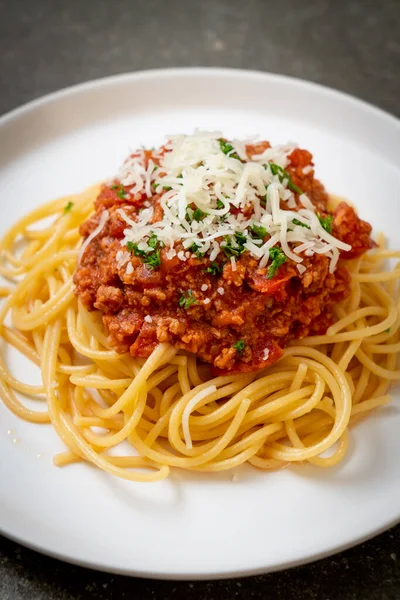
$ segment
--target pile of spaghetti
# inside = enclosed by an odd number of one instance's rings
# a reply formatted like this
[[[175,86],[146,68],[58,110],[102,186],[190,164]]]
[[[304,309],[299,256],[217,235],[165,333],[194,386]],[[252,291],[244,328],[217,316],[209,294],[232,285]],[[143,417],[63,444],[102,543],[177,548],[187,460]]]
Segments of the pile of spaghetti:
[[[289,162],[294,149],[271,149],[268,143],[253,149],[266,172],[265,180],[259,180],[258,166],[248,168],[244,188],[240,163],[245,166],[249,148],[213,135],[206,138],[218,155],[217,141],[222,153],[220,169],[236,174],[231,193],[209,200],[208,210],[204,194],[190,195],[195,179],[192,170],[207,168],[204,135],[201,139],[203,156],[170,176],[175,167],[162,158],[184,146],[186,157],[195,152],[186,139],[178,138],[157,154],[143,153],[132,156],[119,179],[43,205],[21,219],[0,241],[1,275],[11,283],[1,288],[0,331],[4,348],[11,345],[41,369],[43,385],[34,386],[19,380],[9,371],[5,357],[0,358],[0,395],[5,405],[18,416],[33,423],[50,423],[68,449],[54,458],[56,466],[85,460],[112,474],[132,481],[155,481],[167,477],[171,467],[200,471],[228,470],[246,462],[263,470],[306,461],[325,468],[337,464],[346,454],[350,427],[372,410],[390,402],[389,387],[400,378],[397,361],[400,349],[399,252],[387,249],[382,235],[375,246],[346,261],[350,287],[339,302],[331,301],[320,321],[312,320],[304,338],[304,324],[290,327],[280,342],[278,336],[265,338],[267,332],[253,333],[264,350],[252,348],[250,330],[227,324],[212,328],[208,310],[224,312],[218,302],[229,298],[227,285],[240,271],[241,260],[249,272],[254,261],[258,271],[246,293],[271,298],[270,309],[286,300],[282,290],[304,276],[306,269],[293,248],[302,246],[308,257],[326,252],[334,273],[349,245],[336,246],[326,225],[330,212],[318,220],[326,232],[314,225],[313,208]],[[120,303],[108,312],[97,295],[105,291],[96,269],[105,252],[112,252],[107,221],[117,210],[123,225],[114,260],[121,279],[117,285],[131,300],[131,308]],[[170,260],[181,273],[182,283],[164,313],[162,296],[135,292],[135,271],[153,277]],[[173,337],[163,339],[166,329],[161,326],[175,305],[174,320],[207,333],[197,352],[175,326]],[[187,289],[184,274],[195,267],[213,281]],[[114,323],[133,315],[139,324],[133,335],[122,335]],[[262,201],[256,217],[245,212],[252,191]],[[174,220],[180,215],[186,239],[180,247]],[[79,271],[94,268],[83,292]],[[284,239],[277,225],[285,212],[285,227],[292,236]],[[152,202],[165,210],[156,217],[148,212]],[[38,401],[37,411],[24,405],[24,396]],[[207,184],[221,194],[221,186],[212,183],[209,166]],[[211,232],[221,226],[229,232],[219,238]],[[208,240],[225,240],[218,248],[205,244]],[[207,326],[220,344],[209,342]],[[257,289],[260,274],[264,273],[265,287]],[[187,176],[183,217],[180,206]],[[147,342],[134,343],[144,330]],[[312,167],[300,165],[306,178]],[[172,225],[163,221],[168,211]],[[51,226],[42,220],[52,218]]]

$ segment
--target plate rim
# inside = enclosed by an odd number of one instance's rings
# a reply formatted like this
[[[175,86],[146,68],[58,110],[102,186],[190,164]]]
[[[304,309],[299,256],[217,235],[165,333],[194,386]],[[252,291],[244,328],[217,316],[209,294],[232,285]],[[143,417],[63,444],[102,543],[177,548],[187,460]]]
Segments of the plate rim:
[[[272,72],[237,68],[207,67],[176,67],[172,68],[158,68],[133,71],[89,80],[59,89],[29,101],[5,113],[0,116],[0,128],[40,107],[43,107],[64,98],[100,88],[130,81],[139,81],[175,77],[184,78],[188,76],[201,77],[234,77],[243,80],[255,80],[289,84],[293,86],[305,87],[312,92],[321,93],[335,101],[339,100],[356,108],[361,108],[378,118],[386,120],[387,124],[395,128],[400,132],[400,118],[389,112],[349,93],[315,82],[300,78]],[[279,564],[268,567],[245,568],[240,570],[227,567],[219,567],[216,571],[197,573],[171,572],[159,570],[126,568],[113,568],[104,562],[77,559],[68,554],[64,554],[26,540],[4,527],[0,527],[0,534],[11,540],[37,552],[68,563],[103,572],[145,578],[184,581],[226,579],[276,572],[302,565],[331,556],[360,544],[384,532],[400,522],[400,511],[397,517],[377,527],[372,527],[365,533],[345,543],[339,543],[322,552],[317,550],[297,559],[288,560]]]
[[[77,559],[59,552],[46,549],[34,543],[26,542],[20,537],[0,529],[0,534],[13,542],[47,557],[72,565],[92,570],[96,572],[105,573],[135,578],[165,581],[213,581],[235,579],[271,574],[308,565],[334,556],[363,544],[388,531],[400,523],[400,516],[388,525],[381,526],[373,531],[347,543],[339,545],[324,552],[316,552],[308,555],[304,558],[282,562],[278,566],[249,568],[240,570],[221,569],[211,573],[180,573],[164,571],[140,570],[108,567],[103,563]]]
[[[28,101],[0,115],[0,128],[12,120],[40,106],[56,101],[60,98],[89,90],[94,88],[116,84],[131,79],[145,80],[155,77],[184,77],[188,75],[204,76],[208,75],[219,76],[234,76],[246,79],[266,79],[289,83],[299,86],[304,86],[329,96],[339,98],[354,105],[362,105],[364,109],[371,111],[377,116],[388,120],[396,127],[400,127],[400,117],[365,100],[349,93],[323,84],[298,77],[266,71],[228,67],[172,67],[170,68],[158,68],[126,72],[88,80],[68,86],[63,87]]]

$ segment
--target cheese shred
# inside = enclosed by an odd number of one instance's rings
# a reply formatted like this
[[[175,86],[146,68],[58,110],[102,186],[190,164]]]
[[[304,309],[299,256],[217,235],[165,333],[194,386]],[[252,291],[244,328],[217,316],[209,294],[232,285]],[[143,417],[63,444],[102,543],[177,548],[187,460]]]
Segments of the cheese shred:
[[[162,153],[158,155],[158,166],[150,159],[146,165],[144,153],[132,155],[120,171],[120,183],[132,185],[131,192],[155,190],[160,196],[160,205],[163,211],[162,219],[153,223],[154,211],[152,207],[143,209],[136,219],[125,214],[124,209],[117,209],[127,225],[122,243],[141,244],[140,249],[149,248],[147,243],[152,235],[156,235],[160,244],[166,247],[168,258],[175,256],[184,263],[194,251],[198,257],[206,256],[213,262],[221,252],[230,258],[232,270],[236,270],[236,260],[245,249],[259,262],[260,267],[265,267],[269,259],[269,249],[279,243],[287,258],[299,264],[305,259],[302,255],[326,254],[331,262],[331,271],[335,270],[339,250],[349,251],[352,247],[338,240],[324,229],[308,196],[293,185],[286,170],[290,163],[290,155],[296,146],[275,146],[250,157],[246,153],[246,143],[235,141],[233,146],[224,140],[221,133],[196,131],[193,135],[171,136]]]

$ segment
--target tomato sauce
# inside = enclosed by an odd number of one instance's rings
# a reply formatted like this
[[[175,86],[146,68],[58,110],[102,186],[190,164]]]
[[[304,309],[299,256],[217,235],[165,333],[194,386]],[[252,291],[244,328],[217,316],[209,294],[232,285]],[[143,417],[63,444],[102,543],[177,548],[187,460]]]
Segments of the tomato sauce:
[[[159,268],[152,268],[132,253],[129,262],[119,267],[117,257],[127,224],[116,210],[121,207],[133,220],[148,199],[144,194],[137,194],[128,201],[111,185],[104,185],[95,203],[95,212],[79,229],[84,239],[97,227],[102,212],[107,208],[109,217],[103,229],[86,248],[75,274],[76,293],[87,310],[101,310],[111,346],[119,353],[129,352],[133,357],[148,357],[158,343],[165,342],[195,354],[203,361],[211,364],[213,372],[217,374],[254,371],[272,364],[282,356],[284,347],[292,340],[315,334],[324,334],[333,320],[333,305],[348,297],[350,290],[350,276],[344,261],[358,256],[375,245],[371,238],[371,226],[358,218],[354,210],[345,203],[340,204],[333,213],[328,210],[328,195],[319,181],[315,179],[311,153],[297,149],[292,152],[287,170],[294,184],[304,191],[323,217],[332,216],[332,235],[352,246],[351,252],[343,252],[334,273],[329,272],[330,259],[324,254],[304,255],[302,275],[290,259],[281,265],[272,279],[267,279],[267,268],[259,268],[258,261],[246,251],[236,261],[236,271],[229,260],[220,253],[212,266],[208,257],[199,257],[193,254],[184,262],[175,257],[168,259],[167,248],[161,249]],[[154,220],[161,219],[160,195],[155,194],[149,199],[155,208]],[[248,149],[261,153],[269,144],[265,142]],[[146,160],[152,155],[148,150]]]

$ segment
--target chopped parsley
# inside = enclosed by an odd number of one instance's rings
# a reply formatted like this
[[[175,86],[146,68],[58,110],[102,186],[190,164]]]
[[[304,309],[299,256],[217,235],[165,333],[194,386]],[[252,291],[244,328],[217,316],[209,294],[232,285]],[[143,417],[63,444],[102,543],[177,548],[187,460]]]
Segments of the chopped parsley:
[[[243,245],[246,243],[247,239],[245,235],[241,232],[237,232],[234,234],[236,240],[239,245]]]
[[[245,348],[245,344],[244,340],[238,340],[233,346],[233,347],[237,352],[240,356],[242,354]]]
[[[390,328],[391,327],[387,328],[384,332],[385,333],[390,333]]]
[[[120,199],[125,199],[127,194],[127,193],[122,185],[121,185],[113,184],[110,189],[116,191],[117,195]]]
[[[162,189],[166,191],[168,191],[172,190],[172,187],[168,186],[163,186],[163,187]]]
[[[233,158],[240,160],[239,156],[238,155],[234,150],[233,145],[221,138],[217,141],[219,141],[221,151],[226,155],[228,155]]]
[[[274,163],[268,163],[271,171],[274,176],[277,175],[281,175],[282,171],[283,173],[283,168],[278,165]],[[267,164],[266,166],[268,166]]]
[[[200,251],[200,247],[195,243],[194,243],[189,247],[189,251],[196,255],[199,259],[201,259],[203,258],[203,254],[205,254]]]
[[[139,249],[138,244],[128,241],[126,244],[127,250],[132,253],[133,252],[135,256],[140,257],[143,261],[149,268],[154,269],[158,268],[161,264],[160,248],[162,248],[164,244],[159,241],[155,233],[152,233],[148,240],[148,244],[152,250],[148,251]]]
[[[281,248],[276,246],[269,249],[269,256],[272,261],[268,269],[267,274],[267,279],[272,279],[275,275],[279,267],[286,262],[287,258],[285,254]]]
[[[126,244],[129,251],[134,253],[136,257],[146,258],[148,254],[145,250],[142,250],[138,248],[138,244],[131,242],[127,242],[127,244]]]
[[[206,273],[209,273],[215,276],[217,276],[221,274],[223,269],[223,266],[218,264],[217,262],[211,262],[209,268],[208,266],[205,270]]]
[[[326,217],[322,217],[319,212],[318,214],[317,212],[317,216],[323,228],[329,233],[332,231],[333,217],[332,215],[327,215]]]
[[[216,208],[219,210],[223,209],[225,206],[223,202],[219,199],[217,199]],[[225,213],[225,214],[219,216],[219,218],[221,222],[225,222],[227,218],[228,214],[229,213]],[[226,196],[227,199],[229,199],[229,196]]]
[[[161,261],[160,250],[156,250],[156,251],[150,254],[146,255],[145,259],[144,257],[143,259],[144,263],[152,269],[156,269],[157,268],[161,265]]]
[[[301,189],[294,184],[288,172],[278,165],[274,163],[269,163],[269,166],[273,175],[278,175],[280,182],[281,182],[285,179],[287,179],[288,183],[288,188],[292,191],[296,192],[300,195],[303,193]]]
[[[232,236],[224,236],[225,244],[224,246],[221,245],[223,251],[228,258],[232,257],[240,257],[245,251],[244,245],[247,240],[246,236],[242,232],[237,232]]]
[[[263,239],[268,235],[266,228],[260,225],[255,224],[251,226],[251,232],[254,238]]]
[[[147,243],[148,243],[149,246],[155,250],[158,248],[162,248],[164,246],[163,242],[159,241],[156,234],[154,233],[152,233]]]
[[[186,219],[190,224],[193,221],[199,222],[203,220],[207,215],[208,217],[208,213],[204,212],[199,208],[197,208],[194,210],[189,207],[188,206],[186,213]]]
[[[309,229],[311,228],[306,224],[302,222],[295,218],[295,219],[292,221],[294,225],[296,225]]]
[[[64,214],[66,214],[71,210],[73,206],[73,202],[71,201],[69,201],[66,205],[64,209]]]
[[[196,208],[193,214],[193,219],[198,222],[199,222],[207,216],[208,216],[208,213],[204,212],[199,208]]]
[[[189,308],[193,305],[198,303],[194,296],[193,297],[193,292],[190,288],[188,291],[183,293],[179,300],[179,306],[182,308],[187,309]]]

